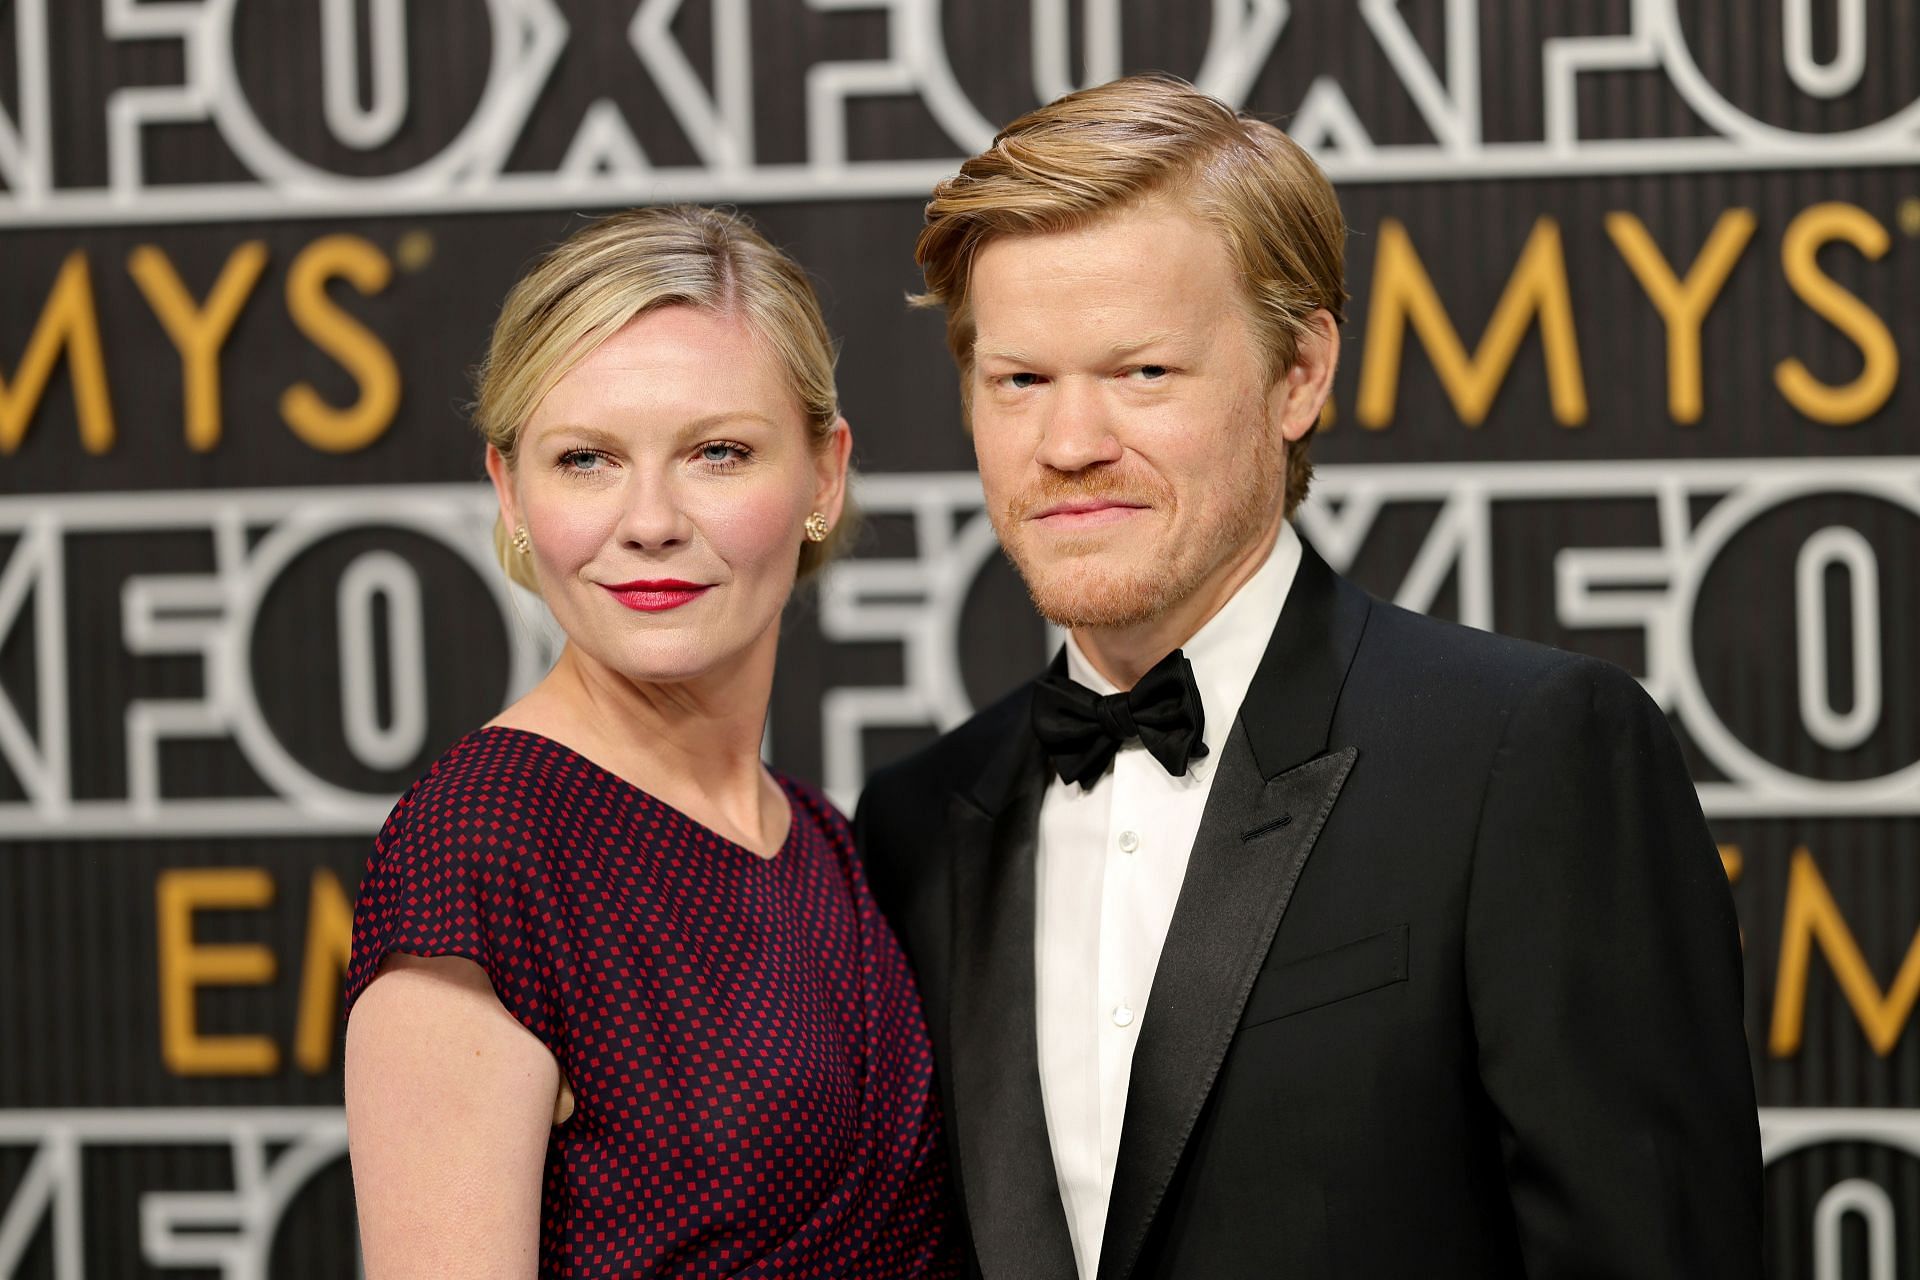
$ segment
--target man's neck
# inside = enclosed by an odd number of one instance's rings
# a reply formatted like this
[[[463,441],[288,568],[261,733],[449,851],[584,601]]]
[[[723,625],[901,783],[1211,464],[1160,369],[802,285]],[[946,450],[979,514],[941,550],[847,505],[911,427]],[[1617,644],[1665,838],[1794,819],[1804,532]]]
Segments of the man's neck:
[[[1273,550],[1283,520],[1277,520],[1247,542],[1210,574],[1200,587],[1162,613],[1138,623],[1113,627],[1077,627],[1071,632],[1076,645],[1095,670],[1118,690],[1129,690],[1166,655],[1186,644],[1256,575]]]

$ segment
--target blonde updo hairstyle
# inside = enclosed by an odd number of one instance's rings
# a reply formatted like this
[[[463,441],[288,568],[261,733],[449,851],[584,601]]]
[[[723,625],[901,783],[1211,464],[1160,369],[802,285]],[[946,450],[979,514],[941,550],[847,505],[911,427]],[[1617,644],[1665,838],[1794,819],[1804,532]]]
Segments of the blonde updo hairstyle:
[[[633,209],[601,219],[575,232],[547,253],[511,290],[494,325],[487,354],[475,372],[476,396],[471,413],[477,429],[513,469],[520,432],[547,391],[572,367],[637,316],[665,306],[685,305],[742,318],[779,361],[803,414],[813,447],[825,448],[840,414],[834,375],[835,353],[816,294],[802,268],[764,239],[738,212],[696,206]],[[850,496],[826,542],[798,544],[798,575],[803,580],[828,563],[847,542],[858,518]],[[512,582],[538,591],[530,558],[514,551],[509,529],[495,521],[495,554]]]

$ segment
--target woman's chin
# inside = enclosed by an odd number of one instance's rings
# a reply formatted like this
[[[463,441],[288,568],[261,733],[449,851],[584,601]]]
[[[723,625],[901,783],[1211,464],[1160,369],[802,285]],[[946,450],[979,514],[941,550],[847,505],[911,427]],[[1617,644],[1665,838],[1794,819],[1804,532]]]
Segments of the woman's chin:
[[[630,637],[617,644],[591,644],[575,639],[572,646],[596,666],[630,683],[663,685],[694,683],[738,669],[738,656],[743,646],[727,643],[721,638],[687,634],[636,641]]]

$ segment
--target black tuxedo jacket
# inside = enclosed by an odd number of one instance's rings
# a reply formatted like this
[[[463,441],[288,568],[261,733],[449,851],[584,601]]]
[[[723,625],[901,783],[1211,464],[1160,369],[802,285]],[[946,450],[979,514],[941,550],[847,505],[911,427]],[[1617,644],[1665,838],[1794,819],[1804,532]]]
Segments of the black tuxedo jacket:
[[[1756,1110],[1743,1027],[1740,943],[1726,879],[1666,719],[1628,674],[1601,662],[1428,619],[1369,598],[1307,549],[1273,637],[1224,749],[1139,1032],[1098,1277],[1618,1277],[1622,1280],[1759,1276],[1761,1170]],[[995,1280],[1070,1280],[1075,1270],[1043,1113],[1036,1054],[1034,876],[1037,817],[1048,774],[1029,726],[1026,688],[869,783],[856,818],[872,888],[914,962],[924,998],[976,1274]]]

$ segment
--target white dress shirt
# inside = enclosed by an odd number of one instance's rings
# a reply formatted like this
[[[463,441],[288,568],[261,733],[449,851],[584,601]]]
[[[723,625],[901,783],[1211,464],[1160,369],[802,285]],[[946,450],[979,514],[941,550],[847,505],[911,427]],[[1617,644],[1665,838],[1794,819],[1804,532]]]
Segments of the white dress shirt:
[[[1037,845],[1036,957],[1038,1064],[1052,1154],[1081,1278],[1096,1276],[1127,1099],[1132,1056],[1147,1010],[1147,1000],[1210,788],[1229,734],[1280,613],[1300,562],[1300,542],[1285,523],[1264,564],[1184,646],[1204,706],[1206,757],[1191,762],[1186,776],[1174,778],[1135,740],[1119,750],[1112,767],[1089,788],[1052,779],[1041,805]],[[1115,692],[1070,637],[1065,646],[1070,678],[1103,695]]]

